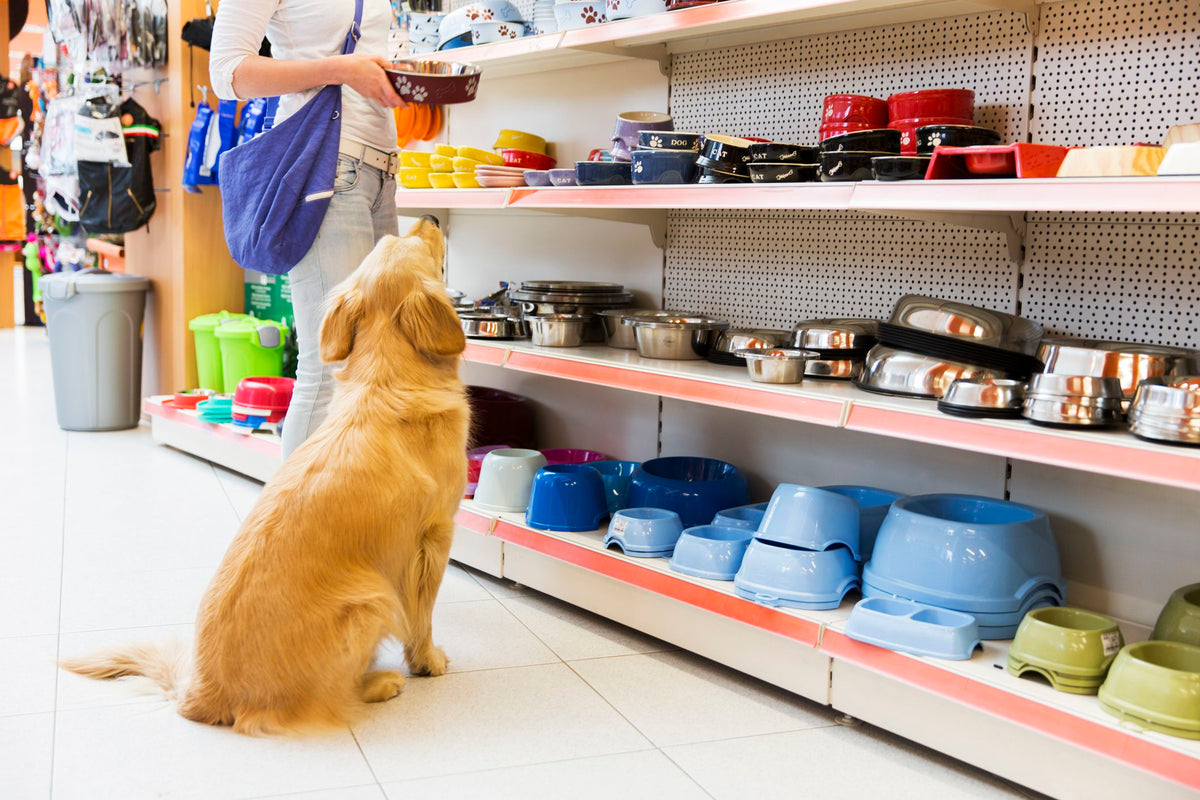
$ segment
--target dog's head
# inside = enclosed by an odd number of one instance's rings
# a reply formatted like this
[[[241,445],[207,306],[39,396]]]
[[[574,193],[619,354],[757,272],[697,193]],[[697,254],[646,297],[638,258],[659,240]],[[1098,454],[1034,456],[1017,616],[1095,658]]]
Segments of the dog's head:
[[[321,329],[320,352],[322,360],[330,363],[345,360],[354,348],[356,342],[367,329],[382,337],[398,336],[418,352],[428,357],[450,357],[459,355],[465,348],[465,339],[460,322],[448,298],[442,278],[445,242],[437,222],[431,217],[422,217],[404,237],[384,236],[353,274],[334,289]]]

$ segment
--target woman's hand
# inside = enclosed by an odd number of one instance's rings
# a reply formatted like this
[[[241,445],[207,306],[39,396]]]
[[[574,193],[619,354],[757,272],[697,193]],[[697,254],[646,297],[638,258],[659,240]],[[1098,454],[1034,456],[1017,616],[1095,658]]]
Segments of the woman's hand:
[[[406,106],[406,102],[397,94],[384,70],[391,63],[379,56],[358,53],[331,57],[333,70],[331,83],[339,83],[349,87],[365,98],[373,101],[387,108]]]

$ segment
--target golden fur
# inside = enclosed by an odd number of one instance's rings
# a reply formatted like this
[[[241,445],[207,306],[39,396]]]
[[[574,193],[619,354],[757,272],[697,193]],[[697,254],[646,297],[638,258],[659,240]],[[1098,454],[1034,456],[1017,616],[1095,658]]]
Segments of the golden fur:
[[[431,639],[431,613],[446,565],[456,509],[464,491],[469,413],[457,363],[466,341],[440,278],[445,242],[436,225],[423,219],[404,237],[385,237],[352,275],[334,290],[321,330],[320,353],[325,362],[345,361],[327,419],[276,473],[245,520],[206,593],[199,610],[193,663],[161,646],[133,646],[61,663],[63,668],[98,679],[144,674],[179,701],[179,712],[191,721],[229,725],[247,735],[344,725],[363,702],[385,701],[399,693],[405,680],[398,671],[367,671],[380,638],[393,635],[403,643],[407,665],[414,675],[442,675],[447,658]]]

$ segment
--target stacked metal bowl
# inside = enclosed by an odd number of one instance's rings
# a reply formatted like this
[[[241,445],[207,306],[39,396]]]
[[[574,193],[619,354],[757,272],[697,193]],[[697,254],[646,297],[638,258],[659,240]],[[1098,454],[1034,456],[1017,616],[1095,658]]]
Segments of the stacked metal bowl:
[[[1153,377],[1142,380],[1137,389],[1129,413],[1130,432],[1143,439],[1180,444],[1200,445],[1200,374],[1187,376]]]
[[[583,342],[601,342],[605,340],[604,323],[595,315],[607,309],[628,307],[633,301],[633,295],[620,284],[583,281],[534,280],[522,282],[519,287],[508,292],[508,299],[519,307],[523,318],[551,315],[588,315],[592,317],[584,327]]]
[[[1037,424],[1066,427],[1104,427],[1118,424],[1123,417],[1121,381],[1116,378],[1043,373],[1034,376],[1029,384],[1023,406],[1023,416]]]
[[[806,361],[804,367],[804,377],[849,380],[858,377],[862,370],[867,354],[877,341],[878,321],[873,319],[853,318],[829,318],[801,321],[794,326],[791,339],[791,347],[814,352],[816,356]]]

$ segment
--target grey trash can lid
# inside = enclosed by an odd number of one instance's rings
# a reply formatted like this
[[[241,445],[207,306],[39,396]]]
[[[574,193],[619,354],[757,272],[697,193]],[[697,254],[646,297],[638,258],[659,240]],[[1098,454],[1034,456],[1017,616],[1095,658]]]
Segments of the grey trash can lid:
[[[38,286],[44,294],[53,299],[65,299],[76,293],[101,293],[144,291],[150,289],[150,281],[143,277],[92,268],[73,272],[61,272],[43,276]]]

